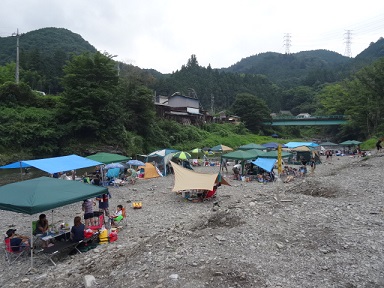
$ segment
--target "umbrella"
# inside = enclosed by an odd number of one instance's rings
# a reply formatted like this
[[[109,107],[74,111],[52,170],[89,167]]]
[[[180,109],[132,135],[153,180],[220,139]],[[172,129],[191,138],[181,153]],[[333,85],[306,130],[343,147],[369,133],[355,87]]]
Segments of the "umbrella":
[[[187,152],[181,151],[176,153],[173,156],[173,158],[177,158],[182,160],[186,160],[191,158],[191,154]]]
[[[139,160],[133,159],[131,160],[129,160],[126,164],[133,166],[144,166],[145,164],[145,163]]]
[[[216,152],[225,152],[232,151],[234,150],[230,147],[220,144],[220,145],[215,146],[211,148],[211,151]]]
[[[300,146],[293,148],[290,150],[297,151],[311,151],[311,149],[309,147],[305,146]]]
[[[345,141],[341,143],[338,144],[341,145],[347,145],[345,146],[358,145],[362,143],[363,142],[361,142],[354,140],[349,140]]]
[[[195,148],[195,149],[190,150],[190,153],[196,155],[203,155],[204,153],[204,151],[203,150],[199,148]]]
[[[107,164],[104,168],[104,169],[119,168],[124,168],[124,165],[120,163],[109,163],[111,164]]]
[[[238,148],[240,150],[245,150],[258,149],[262,150],[266,148],[265,147],[259,144],[252,143],[248,143],[250,144],[243,145]]]
[[[279,144],[275,142],[269,142],[261,145],[264,146],[266,148],[273,149],[277,149]]]

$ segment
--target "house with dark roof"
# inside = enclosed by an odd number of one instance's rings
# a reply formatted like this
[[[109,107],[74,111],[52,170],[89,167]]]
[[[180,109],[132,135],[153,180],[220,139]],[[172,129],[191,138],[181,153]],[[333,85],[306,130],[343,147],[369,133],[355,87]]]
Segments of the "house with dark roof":
[[[201,107],[199,99],[197,97],[185,96],[178,92],[177,92],[169,96],[161,96],[159,95],[155,97],[155,101],[156,111],[157,115],[162,118],[173,120],[186,125],[190,124],[194,125],[201,124],[212,121],[212,117],[205,111]]]

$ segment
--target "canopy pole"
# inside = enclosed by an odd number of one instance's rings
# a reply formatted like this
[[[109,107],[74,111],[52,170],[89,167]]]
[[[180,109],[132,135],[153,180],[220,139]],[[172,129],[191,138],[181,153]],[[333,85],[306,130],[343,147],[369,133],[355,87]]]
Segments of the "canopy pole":
[[[33,238],[33,226],[32,221],[30,218],[31,228],[31,229],[30,246],[31,244],[30,248],[31,258],[31,269],[33,269],[33,263],[34,265],[33,260],[34,247]]]
[[[21,182],[23,180],[22,173],[22,163],[23,162],[19,161],[20,165],[20,172]]]

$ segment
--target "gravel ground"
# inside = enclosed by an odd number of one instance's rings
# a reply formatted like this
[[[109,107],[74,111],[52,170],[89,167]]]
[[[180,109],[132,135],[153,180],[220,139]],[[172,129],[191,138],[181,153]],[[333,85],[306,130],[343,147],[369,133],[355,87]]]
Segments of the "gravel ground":
[[[84,275],[93,275],[96,280],[92,287],[304,287],[384,287],[384,210],[382,177],[384,161],[384,153],[366,158],[336,157],[331,161],[318,165],[314,176],[308,176],[285,184],[279,181],[265,185],[254,182],[244,182],[229,180],[232,186],[220,186],[216,199],[200,203],[193,203],[172,192],[173,176],[148,180],[139,180],[136,184],[110,189],[112,196],[110,208],[122,203],[127,207],[128,223],[119,233],[119,238],[116,242],[99,246],[93,250],[64,258],[54,267],[42,257],[36,257],[34,270],[29,270],[30,263],[28,258],[17,261],[10,271],[4,259],[0,270],[0,287],[84,287]],[[27,227],[33,217],[0,210],[0,223],[4,232],[11,225],[15,225],[19,232],[29,233]],[[81,213],[81,203],[54,210],[55,219],[68,220]],[[218,172],[218,167],[197,167],[196,172],[209,173]],[[132,210],[131,201],[142,201],[143,209]]]

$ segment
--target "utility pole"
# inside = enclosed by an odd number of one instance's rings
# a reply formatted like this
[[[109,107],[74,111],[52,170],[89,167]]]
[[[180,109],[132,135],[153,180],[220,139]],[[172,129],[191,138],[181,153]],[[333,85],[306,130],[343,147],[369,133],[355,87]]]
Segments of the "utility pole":
[[[291,41],[291,37],[290,33],[285,33],[284,38],[284,44],[285,50],[285,54],[290,54]]]
[[[16,84],[19,84],[19,39],[20,35],[18,31],[18,29],[17,28],[17,33],[13,33],[12,36],[16,36],[17,41],[16,50],[16,71],[15,76],[16,80]]]
[[[344,43],[346,44],[344,56],[351,58],[352,56],[351,50],[352,36],[352,30],[346,30],[346,33],[344,33],[345,37],[344,36],[345,41]]]

